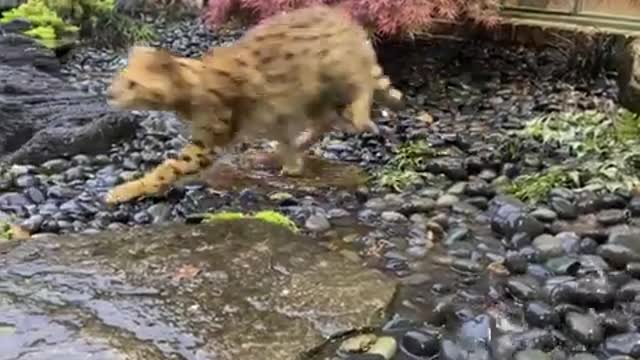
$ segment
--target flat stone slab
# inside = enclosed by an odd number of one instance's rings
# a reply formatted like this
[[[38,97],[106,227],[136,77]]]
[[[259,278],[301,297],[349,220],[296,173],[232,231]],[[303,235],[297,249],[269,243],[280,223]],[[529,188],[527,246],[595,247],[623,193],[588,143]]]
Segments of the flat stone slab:
[[[0,360],[17,358],[22,353],[21,359],[135,359],[252,360],[309,358],[302,355],[321,345],[331,336],[346,331],[380,325],[396,290],[396,282],[376,270],[368,269],[281,227],[256,220],[247,219],[197,225],[169,224],[133,229],[123,233],[111,232],[63,236],[40,236],[24,242],[4,242],[0,246]]]

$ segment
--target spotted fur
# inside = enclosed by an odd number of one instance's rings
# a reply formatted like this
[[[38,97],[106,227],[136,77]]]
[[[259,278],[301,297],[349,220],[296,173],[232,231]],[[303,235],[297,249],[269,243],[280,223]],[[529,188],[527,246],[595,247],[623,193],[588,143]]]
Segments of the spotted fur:
[[[141,109],[174,111],[191,126],[192,140],[182,151],[178,159],[169,159],[139,179],[119,185],[107,193],[107,203],[125,202],[141,196],[161,194],[181,176],[198,172],[211,163],[216,155],[240,139],[267,138],[278,141],[277,153],[282,164],[282,174],[301,176],[304,171],[303,153],[326,132],[334,128],[358,132],[379,130],[369,116],[373,100],[394,108],[403,105],[401,92],[393,88],[377,62],[376,55],[364,29],[349,18],[342,10],[326,6],[314,6],[275,16],[249,30],[244,36],[230,46],[213,48],[199,60],[176,57],[163,50],[145,47],[134,47],[130,54],[128,66],[114,78],[109,92],[111,105],[121,109]]]

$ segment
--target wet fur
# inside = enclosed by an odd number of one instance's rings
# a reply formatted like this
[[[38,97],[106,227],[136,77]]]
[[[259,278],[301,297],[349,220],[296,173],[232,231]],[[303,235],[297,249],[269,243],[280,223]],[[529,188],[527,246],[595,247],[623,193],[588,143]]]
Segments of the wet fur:
[[[253,28],[229,47],[214,47],[199,60],[177,57],[163,50],[146,47],[133,47],[130,53],[128,66],[114,78],[109,92],[110,104],[121,109],[176,111],[180,119],[189,123],[193,141],[182,149],[178,159],[168,159],[139,179],[119,185],[107,194],[106,201],[111,204],[123,202],[142,196],[162,194],[181,176],[197,173],[213,162],[215,155],[240,139],[267,138],[278,141],[277,150],[284,174],[299,176],[304,172],[303,153],[329,130],[337,128],[354,132],[379,131],[369,116],[373,100],[394,108],[402,105],[402,94],[393,88],[377,62],[376,56],[364,29],[352,21],[340,10],[324,6],[314,6],[274,17]]]

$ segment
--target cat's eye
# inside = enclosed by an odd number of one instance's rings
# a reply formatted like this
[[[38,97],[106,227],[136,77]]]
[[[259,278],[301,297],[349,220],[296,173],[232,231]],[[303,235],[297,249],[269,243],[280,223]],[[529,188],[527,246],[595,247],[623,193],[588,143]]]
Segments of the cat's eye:
[[[137,83],[133,81],[128,81],[127,84],[127,88],[130,89],[134,89],[137,85]]]

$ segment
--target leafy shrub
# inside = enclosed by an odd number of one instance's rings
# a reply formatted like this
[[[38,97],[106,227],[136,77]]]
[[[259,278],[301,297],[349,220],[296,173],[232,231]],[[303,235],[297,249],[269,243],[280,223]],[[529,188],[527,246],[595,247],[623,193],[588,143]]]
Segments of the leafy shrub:
[[[620,191],[627,192],[640,188],[640,116],[623,109],[608,113],[591,111],[553,113],[529,120],[524,129],[511,133],[515,138],[522,141],[532,138],[544,144],[543,151],[551,153],[552,157],[562,160],[560,165],[546,170],[539,174],[522,175],[506,186],[506,190],[523,200],[534,202],[541,200],[555,187],[562,186],[583,190],[602,191]]]
[[[204,17],[210,25],[217,26],[221,25],[233,17],[241,16],[250,21],[259,21],[279,12],[305,7],[316,4],[340,5],[349,10],[350,14],[366,27],[381,35],[399,35],[405,33],[410,33],[425,29],[437,19],[452,21],[458,21],[464,19],[470,19],[485,25],[490,25],[496,22],[499,5],[499,0],[342,0],[212,0],[209,4]]]
[[[111,11],[114,6],[114,0],[46,0],[49,7],[54,10],[62,17],[76,23],[83,23],[87,21],[95,22],[99,16],[103,15]]]
[[[0,23],[8,23],[17,19],[26,19],[32,24],[33,28],[24,33],[40,40],[45,46],[50,47],[54,46],[55,40],[67,34],[72,34],[78,31],[78,27],[67,23],[54,11],[50,9],[44,0],[29,0],[18,7],[5,12],[0,20]]]
[[[536,203],[545,199],[554,188],[563,187],[567,187],[572,188],[580,186],[579,173],[573,169],[560,166],[554,166],[540,173],[536,174],[523,175],[515,179],[512,183],[506,184],[503,188],[504,191],[513,195],[517,198],[525,202]]]
[[[405,143],[394,150],[394,154],[384,167],[373,174],[372,179],[377,186],[383,188],[391,189],[398,192],[404,191],[411,187],[422,184],[429,175],[424,170],[427,161],[442,154],[438,151],[433,149],[429,143],[423,140],[418,140]]]
[[[118,13],[114,9],[114,0],[29,0],[18,7],[4,13],[1,19],[0,23],[7,23],[16,19],[26,19],[34,26],[24,34],[36,38],[44,45],[51,48],[56,46],[59,39],[78,34],[92,37],[97,44],[117,47],[140,41],[150,41],[155,35],[149,25],[140,23],[134,19]]]
[[[151,40],[155,36],[149,25],[141,23],[135,19],[119,13],[115,9],[115,0],[46,0],[50,7],[64,18],[74,23],[79,24],[81,35],[88,37],[92,37],[97,45],[118,47],[137,42],[146,42]],[[104,30],[109,28],[109,32]]]
[[[197,16],[201,9],[202,0],[171,0],[167,1],[149,0],[115,0],[115,9],[120,13],[137,17],[143,14],[147,14],[155,17],[159,17],[165,20],[169,21],[181,19],[188,17]]]
[[[50,48],[55,47],[56,43],[56,37],[57,39],[56,33],[54,28],[50,26],[38,26],[40,27],[33,28],[23,33],[27,35],[39,39],[41,43]]]
[[[148,24],[143,23],[128,16],[119,13],[115,11],[110,11],[99,17],[90,29],[86,29],[85,35],[91,36],[96,44],[102,46],[121,47],[125,47],[130,44],[143,42],[147,43],[154,39],[156,34],[152,27]],[[110,29],[108,32],[101,29]]]

